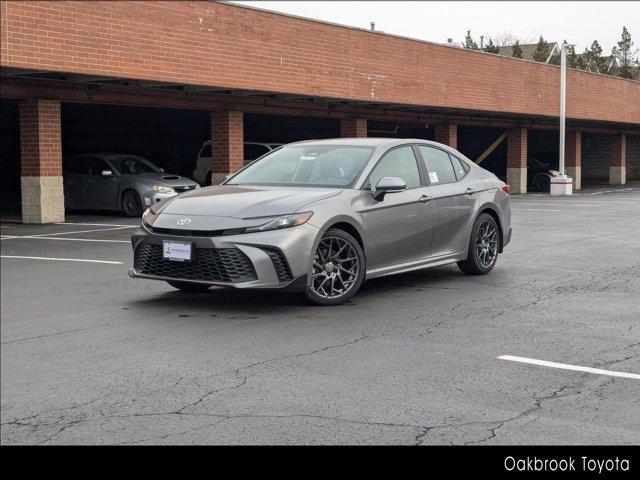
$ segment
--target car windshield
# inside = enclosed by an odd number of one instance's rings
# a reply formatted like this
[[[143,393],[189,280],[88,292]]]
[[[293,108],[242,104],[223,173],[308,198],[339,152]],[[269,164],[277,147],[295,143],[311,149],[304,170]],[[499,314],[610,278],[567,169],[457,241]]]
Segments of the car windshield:
[[[113,157],[109,157],[108,159],[115,169],[122,174],[131,174],[156,173],[161,173],[160,169],[148,160],[135,156],[115,156]]]
[[[230,179],[226,184],[237,185],[246,184],[253,185],[308,186],[350,188],[355,182],[367,163],[374,151],[374,147],[322,145],[290,145],[273,151],[250,165]]]

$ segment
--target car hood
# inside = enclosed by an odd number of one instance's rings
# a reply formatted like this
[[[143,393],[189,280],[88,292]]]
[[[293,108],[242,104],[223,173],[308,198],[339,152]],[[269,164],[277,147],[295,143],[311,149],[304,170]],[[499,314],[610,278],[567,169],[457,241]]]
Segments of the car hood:
[[[281,187],[222,185],[218,186],[207,187],[186,193],[166,201],[161,207],[160,211],[161,215],[174,215],[228,217],[243,219],[261,217],[269,217],[293,213],[310,203],[339,194],[342,190],[327,188]]]
[[[186,186],[195,184],[195,182],[189,178],[177,175],[165,173],[142,173],[144,174],[130,175],[137,178],[135,179],[147,182],[151,184],[158,184],[172,187],[175,186]]]

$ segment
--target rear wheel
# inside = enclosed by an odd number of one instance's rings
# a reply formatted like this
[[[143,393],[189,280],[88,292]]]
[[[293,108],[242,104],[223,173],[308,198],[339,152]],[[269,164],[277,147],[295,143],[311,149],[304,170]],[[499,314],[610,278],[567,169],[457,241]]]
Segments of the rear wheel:
[[[173,281],[167,281],[168,284],[175,288],[180,290],[184,292],[193,293],[205,292],[211,287],[205,284],[201,284],[185,282]]]
[[[329,229],[319,243],[314,253],[310,284],[307,288],[305,294],[308,299],[316,304],[325,306],[341,304],[353,296],[359,289],[363,282],[365,273],[365,259],[363,251],[356,239],[348,233],[338,229]]]
[[[142,202],[138,193],[134,190],[128,189],[123,194],[121,200],[121,208],[124,214],[128,217],[141,217],[143,211],[142,206]]]
[[[467,259],[456,264],[464,273],[478,275],[483,275],[491,271],[497,261],[500,237],[497,223],[493,217],[486,213],[482,213],[476,220],[472,229],[469,243]]]

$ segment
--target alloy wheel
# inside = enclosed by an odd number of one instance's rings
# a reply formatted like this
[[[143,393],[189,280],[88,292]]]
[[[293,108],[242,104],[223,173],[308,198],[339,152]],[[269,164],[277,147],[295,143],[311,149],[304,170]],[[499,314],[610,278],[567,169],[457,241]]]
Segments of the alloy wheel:
[[[487,269],[491,267],[497,258],[499,240],[497,227],[494,221],[490,219],[486,219],[479,225],[476,243],[476,256],[479,264],[483,269]]]
[[[353,288],[358,278],[361,266],[359,257],[353,245],[345,239],[337,236],[327,236],[321,240],[314,255],[313,264],[311,288],[318,296],[329,299],[337,299],[345,295]]]
[[[137,193],[130,190],[130,191],[125,192],[122,202],[123,209],[128,216],[132,217],[138,215],[141,210],[141,203]]]

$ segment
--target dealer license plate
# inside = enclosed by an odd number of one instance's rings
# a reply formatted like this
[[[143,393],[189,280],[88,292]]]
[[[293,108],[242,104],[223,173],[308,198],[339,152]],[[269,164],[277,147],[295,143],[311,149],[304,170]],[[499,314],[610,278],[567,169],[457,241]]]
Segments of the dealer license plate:
[[[185,242],[178,242],[163,240],[163,258],[168,260],[175,261],[184,262],[191,261],[192,249],[191,243]]]

